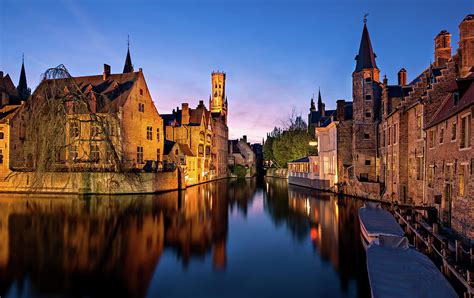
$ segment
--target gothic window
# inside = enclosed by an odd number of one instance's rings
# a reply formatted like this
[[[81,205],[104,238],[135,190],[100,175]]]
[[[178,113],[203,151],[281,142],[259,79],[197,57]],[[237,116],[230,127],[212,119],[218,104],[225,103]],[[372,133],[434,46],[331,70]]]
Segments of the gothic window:
[[[471,139],[470,134],[471,136],[471,116],[470,114],[461,118],[461,129],[460,138],[461,136],[460,143],[460,149],[469,148],[471,144],[470,143]]]
[[[139,146],[137,146],[137,162],[138,164],[142,164],[144,162],[143,157],[143,147]]]
[[[152,138],[153,130],[151,126],[148,126],[146,129],[146,136],[147,140],[152,140]]]

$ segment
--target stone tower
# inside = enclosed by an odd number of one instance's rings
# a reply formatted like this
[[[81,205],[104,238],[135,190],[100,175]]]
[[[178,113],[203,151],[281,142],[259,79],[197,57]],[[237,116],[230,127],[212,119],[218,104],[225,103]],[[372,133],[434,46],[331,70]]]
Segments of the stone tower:
[[[434,62],[436,66],[444,66],[446,63],[451,57],[451,34],[445,30],[442,30],[435,38],[435,60]]]
[[[381,86],[379,79],[380,72],[375,61],[376,56],[373,51],[365,19],[364,26],[358,54],[355,58],[356,62],[356,67],[353,74],[353,157],[354,173],[360,181],[370,181],[374,182],[379,180],[376,166],[377,162],[377,127],[380,120]]]
[[[461,58],[461,77],[464,77],[470,73],[468,72],[473,72],[472,69],[474,66],[474,14],[468,14],[463,20],[459,26],[460,34],[458,51],[459,51]]]
[[[223,72],[213,72],[211,76],[212,80],[211,79],[212,85],[212,91],[209,104],[211,113],[220,113],[226,124],[227,118],[227,98],[225,92],[225,84],[226,74]]]

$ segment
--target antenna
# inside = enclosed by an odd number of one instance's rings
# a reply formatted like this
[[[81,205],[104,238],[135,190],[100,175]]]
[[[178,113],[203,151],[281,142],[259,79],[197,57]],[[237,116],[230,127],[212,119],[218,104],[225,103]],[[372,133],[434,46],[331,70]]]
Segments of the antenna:
[[[369,13],[367,13],[365,14],[364,15],[363,21],[365,25],[367,22],[367,18],[369,15]]]

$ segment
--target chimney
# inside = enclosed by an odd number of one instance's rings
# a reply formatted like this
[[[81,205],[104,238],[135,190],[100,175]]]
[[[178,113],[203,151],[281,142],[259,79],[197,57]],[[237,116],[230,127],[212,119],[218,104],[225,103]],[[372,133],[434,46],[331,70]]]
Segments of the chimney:
[[[182,125],[186,125],[189,124],[190,115],[189,114],[189,104],[187,103],[182,103],[182,110],[181,123]]]
[[[246,144],[247,142],[247,135],[243,135],[242,139]]]
[[[403,86],[405,86],[407,82],[407,75],[406,70],[407,69],[403,68],[398,72],[398,85]]]
[[[461,63],[460,76],[463,77],[467,76],[469,73],[473,71],[474,65],[474,14],[468,14],[463,20],[459,26],[459,30],[460,34],[459,39],[458,53],[460,53],[461,59]]]
[[[341,121],[345,120],[345,100],[343,99],[339,99],[341,100],[337,100],[336,104],[337,104],[336,114],[337,118],[337,121]]]
[[[434,60],[435,66],[444,66],[446,63],[451,57],[451,34],[445,30],[442,30],[435,38],[435,62]]]
[[[199,100],[199,103],[198,108],[204,107],[204,103],[203,100]]]
[[[104,81],[108,79],[109,78],[111,73],[111,69],[110,65],[106,64],[104,64],[103,79]]]

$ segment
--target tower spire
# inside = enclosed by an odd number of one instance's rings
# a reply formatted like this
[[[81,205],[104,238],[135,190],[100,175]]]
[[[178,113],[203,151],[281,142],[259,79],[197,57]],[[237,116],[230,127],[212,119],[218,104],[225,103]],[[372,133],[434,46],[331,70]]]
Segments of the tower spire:
[[[318,94],[318,111],[321,112],[322,112],[323,108],[322,98],[321,95],[320,89],[319,87]]]
[[[26,73],[24,65],[24,54],[22,54],[22,63],[20,76],[19,81],[17,88],[18,93],[20,100],[25,100],[29,97],[30,93],[28,89],[26,75]]]
[[[130,41],[129,36],[128,34],[127,41],[127,55],[125,61],[123,72],[123,73],[127,73],[134,72],[133,64],[132,64],[130,52]]]
[[[354,58],[357,62],[355,72],[358,72],[364,69],[377,68],[375,60],[376,56],[373,51],[371,43],[369,34],[366,23],[367,23],[367,19],[368,13],[364,17],[364,25],[358,55]]]

